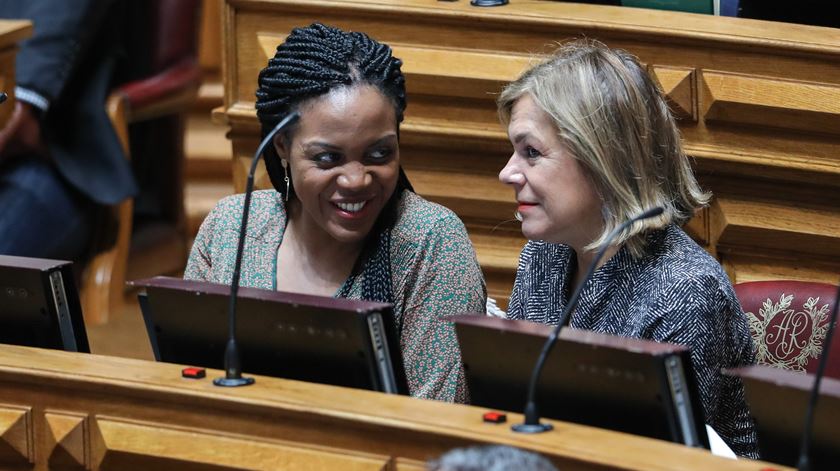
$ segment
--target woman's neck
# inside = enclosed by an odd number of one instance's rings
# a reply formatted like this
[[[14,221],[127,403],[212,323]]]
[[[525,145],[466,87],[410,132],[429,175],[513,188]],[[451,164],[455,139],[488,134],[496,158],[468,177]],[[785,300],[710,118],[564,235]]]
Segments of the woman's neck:
[[[351,243],[343,243],[335,240],[324,229],[301,216],[302,208],[298,202],[291,202],[288,206],[286,229],[278,252],[277,275],[277,285],[280,290],[332,296],[349,276],[363,247],[363,241]]]
[[[296,199],[288,204],[289,208],[286,231],[292,230],[297,240],[298,248],[312,255],[318,254],[334,260],[338,257],[342,259],[349,258],[355,261],[364,244],[364,240],[349,243],[336,240],[323,228],[309,218],[302,217],[303,210],[301,205]]]
[[[574,291],[581,284],[597,254],[598,250],[597,248],[593,250],[584,250],[575,248],[575,252],[577,260],[577,266],[572,278],[573,283],[572,288]],[[603,256],[596,266],[596,269],[601,267],[615,255],[621,247],[619,246],[610,246],[605,252]]]

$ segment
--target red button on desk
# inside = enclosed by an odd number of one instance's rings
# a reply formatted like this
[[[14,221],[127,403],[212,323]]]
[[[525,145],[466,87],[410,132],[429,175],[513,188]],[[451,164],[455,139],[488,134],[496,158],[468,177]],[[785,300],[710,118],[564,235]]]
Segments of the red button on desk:
[[[190,367],[182,369],[182,377],[186,378],[195,379],[200,379],[205,377],[206,373],[204,368]]]
[[[483,422],[494,423],[498,424],[506,422],[506,414],[500,412],[490,411],[492,412],[487,412],[483,414]]]

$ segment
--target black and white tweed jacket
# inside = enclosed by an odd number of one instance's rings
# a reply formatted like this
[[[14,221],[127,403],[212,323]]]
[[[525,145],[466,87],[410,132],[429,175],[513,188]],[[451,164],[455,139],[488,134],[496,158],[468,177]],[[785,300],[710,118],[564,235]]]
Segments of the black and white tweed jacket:
[[[758,458],[757,439],[740,380],[722,375],[721,369],[755,363],[755,355],[747,321],[728,278],[718,263],[675,225],[648,233],[645,255],[635,260],[625,246],[598,269],[581,294],[579,303],[569,322],[571,327],[610,334],[686,345],[691,348],[691,357],[698,381],[706,420],[739,456]],[[571,294],[576,258],[574,251],[568,246],[531,240],[522,250],[513,291],[509,302],[508,317],[555,325]]]

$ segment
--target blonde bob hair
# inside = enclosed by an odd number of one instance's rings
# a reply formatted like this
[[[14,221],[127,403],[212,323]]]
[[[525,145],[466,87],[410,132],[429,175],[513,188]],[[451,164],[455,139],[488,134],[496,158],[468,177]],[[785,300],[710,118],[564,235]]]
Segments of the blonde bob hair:
[[[693,174],[689,160],[682,148],[678,129],[661,92],[633,55],[621,50],[613,50],[594,40],[576,40],[560,45],[551,58],[533,67],[505,88],[497,100],[498,110],[503,123],[509,124],[512,109],[519,98],[527,94],[551,117],[556,126],[558,135],[568,152],[580,163],[602,200],[603,232],[584,249],[590,251],[603,245],[608,234],[625,221],[652,207],[660,206],[665,209],[661,216],[639,222],[618,236],[616,244],[626,244],[634,257],[643,255],[646,232],[674,223],[681,224],[687,221],[697,209],[709,203],[710,195],[701,190]]]

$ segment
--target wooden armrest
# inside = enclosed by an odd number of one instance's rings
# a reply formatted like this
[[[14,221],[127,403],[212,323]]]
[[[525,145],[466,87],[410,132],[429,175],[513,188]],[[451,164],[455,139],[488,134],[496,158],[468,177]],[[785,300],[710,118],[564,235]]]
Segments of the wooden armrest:
[[[193,58],[187,58],[151,77],[127,83],[113,92],[111,96],[118,95],[125,100],[127,108],[127,122],[133,122],[141,121],[184,111],[195,97],[201,81],[201,70],[197,61]]]

